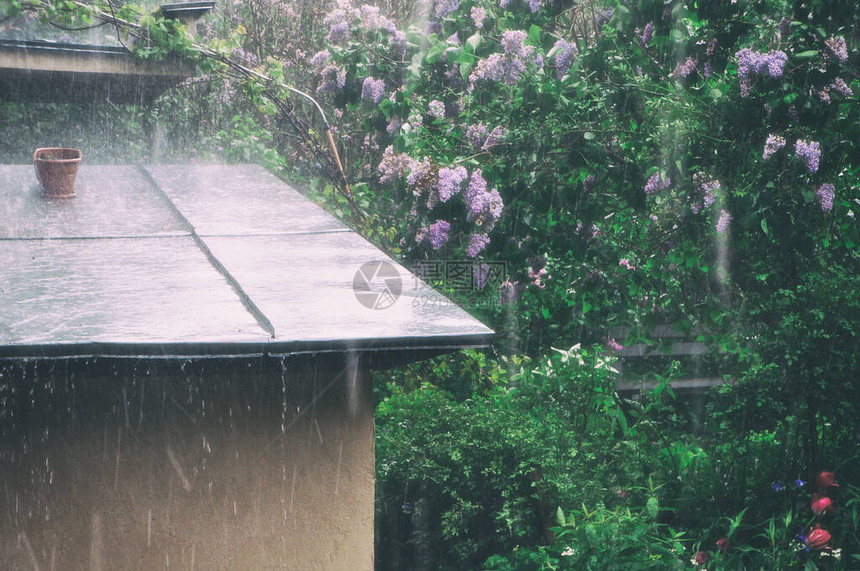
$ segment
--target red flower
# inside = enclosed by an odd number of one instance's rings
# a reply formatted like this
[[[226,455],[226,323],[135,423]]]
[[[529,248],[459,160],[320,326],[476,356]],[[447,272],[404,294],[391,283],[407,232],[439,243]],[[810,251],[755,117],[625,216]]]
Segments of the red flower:
[[[695,561],[697,565],[702,565],[702,566],[706,565],[709,560],[709,554],[704,551],[697,552],[695,557]]]
[[[831,513],[834,509],[831,499],[825,496],[821,496],[817,493],[813,495],[813,499],[811,505],[812,510],[815,515],[820,516],[826,513]]]
[[[721,538],[716,541],[716,545],[720,553],[725,553],[731,546],[730,541],[726,538]]]
[[[839,485],[835,483],[835,474],[832,472],[821,471],[818,475],[817,480],[817,485],[819,492],[826,493],[830,488],[835,487],[839,487]]]
[[[805,543],[808,548],[814,550],[823,550],[828,548],[827,544],[831,538],[831,534],[826,530],[821,528],[816,525],[812,528],[807,536]]]

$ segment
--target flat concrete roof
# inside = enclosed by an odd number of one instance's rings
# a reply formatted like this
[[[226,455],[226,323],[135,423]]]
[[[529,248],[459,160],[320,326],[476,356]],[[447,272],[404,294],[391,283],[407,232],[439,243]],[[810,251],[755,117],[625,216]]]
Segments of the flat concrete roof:
[[[239,356],[351,351],[382,352],[401,350],[431,354],[463,347],[486,346],[493,332],[304,196],[257,165],[94,166],[84,163],[79,172],[75,199],[43,199],[31,165],[0,166],[0,358],[102,356]]]

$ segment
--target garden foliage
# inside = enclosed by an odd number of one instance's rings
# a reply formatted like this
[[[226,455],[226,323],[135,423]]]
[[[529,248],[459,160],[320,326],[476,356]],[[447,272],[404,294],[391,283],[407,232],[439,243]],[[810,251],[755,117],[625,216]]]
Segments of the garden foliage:
[[[642,0],[426,0],[416,3],[288,3],[256,0],[226,5],[206,36],[210,50],[315,95],[328,111],[352,185],[354,213],[331,187],[318,183],[318,197],[407,265],[442,260],[473,261],[475,312],[499,332],[493,352],[466,352],[378,375],[377,566],[384,569],[638,569],[642,568],[775,569],[852,568],[860,563],[860,364],[860,230],[860,117],[858,67],[860,7],[846,0],[737,0],[718,2]],[[313,152],[294,135],[278,110],[260,96],[267,84],[244,80],[245,104],[219,78],[230,71],[210,61],[186,98],[141,112],[158,126],[167,117],[211,118],[212,128],[195,136],[201,153],[224,160],[261,160],[279,173],[319,179]],[[658,326],[710,345],[711,353],[683,363],[665,355],[625,365],[624,376],[642,375],[655,386],[636,400],[618,394],[616,358],[629,344],[650,344]],[[193,49],[156,18],[142,21],[152,32],[146,57]],[[721,376],[728,382],[702,397],[673,392],[671,381],[686,375]],[[505,279],[486,281],[484,264],[505,264]],[[174,124],[159,131],[167,145],[184,137]]]

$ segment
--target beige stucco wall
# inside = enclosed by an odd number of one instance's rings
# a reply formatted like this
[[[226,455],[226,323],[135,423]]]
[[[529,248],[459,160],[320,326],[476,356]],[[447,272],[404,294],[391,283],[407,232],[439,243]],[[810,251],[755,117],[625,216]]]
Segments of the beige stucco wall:
[[[214,363],[154,369],[145,363],[93,375],[86,366],[65,365],[12,380],[22,388],[5,404],[0,454],[0,559],[9,570],[228,569],[360,570],[373,568],[373,419],[368,375],[317,359],[261,373],[257,363],[234,365],[226,373]]]

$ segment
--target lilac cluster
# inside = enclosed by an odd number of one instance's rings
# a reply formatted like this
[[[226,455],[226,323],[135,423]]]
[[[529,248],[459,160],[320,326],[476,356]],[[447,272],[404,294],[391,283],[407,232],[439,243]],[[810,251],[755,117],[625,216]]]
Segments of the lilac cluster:
[[[685,61],[679,63],[671,74],[671,77],[677,79],[689,77],[693,73],[695,72],[698,66],[697,58],[690,56],[692,57],[687,57]]]
[[[835,195],[835,189],[834,185],[828,183],[824,183],[815,191],[815,195],[818,200],[823,212],[829,212],[832,208]]]
[[[660,172],[655,172],[648,180],[644,188],[644,192],[648,195],[655,194],[664,190],[671,186],[671,178],[667,176],[664,180]]]
[[[443,19],[449,16],[459,8],[459,4],[458,0],[436,0],[435,10],[435,14],[437,18]]]
[[[802,161],[805,165],[809,172],[813,173],[817,172],[819,165],[819,161],[821,153],[819,143],[814,141],[810,142],[798,139],[795,144],[795,157]]]
[[[721,188],[719,181],[708,177],[700,173],[696,173],[693,177],[693,182],[695,186],[697,197],[697,201],[691,205],[691,209],[696,215],[704,209],[710,208],[716,202],[717,196]]]
[[[403,122],[401,118],[397,115],[393,115],[389,121],[386,127],[386,132],[390,134],[398,132],[402,126]]]
[[[622,351],[625,347],[619,343],[613,338],[609,338],[605,344],[606,348],[612,351]]]
[[[468,125],[466,128],[465,137],[468,143],[475,149],[480,149],[487,137],[487,127],[482,123]]]
[[[318,52],[309,60],[310,65],[314,67],[319,73],[331,57],[330,52],[326,49]]]
[[[337,89],[341,89],[345,86],[346,80],[346,71],[338,66],[331,64],[327,65],[319,72],[322,80],[316,91],[334,91]]]
[[[420,195],[424,187],[427,186],[432,178],[433,169],[427,156],[421,162],[413,161],[412,167],[407,179],[407,185],[413,188],[413,192],[416,196]]]
[[[348,14],[344,9],[338,8],[327,14],[323,21],[324,25],[329,26],[329,32],[325,39],[333,43],[336,43],[344,39],[349,35],[349,30]]]
[[[443,202],[447,202],[450,198],[459,193],[468,174],[465,168],[461,166],[455,167],[446,167],[439,170],[438,175],[438,184],[437,184],[439,199]]]
[[[578,52],[578,49],[575,43],[570,43],[563,39],[559,39],[553,46],[553,50],[555,53],[556,74],[558,79],[562,79],[572,65],[574,59]]]
[[[769,134],[764,147],[763,155],[763,159],[766,160],[773,156],[778,151],[785,146],[786,140],[779,135]]]
[[[467,220],[481,226],[487,231],[491,230],[502,214],[503,204],[500,196],[497,190],[487,191],[487,181],[482,177],[482,171],[478,168],[472,175],[464,197],[468,209]]]
[[[382,160],[377,168],[382,175],[380,179],[380,183],[384,183],[395,180],[401,179],[409,173],[414,168],[414,160],[404,153],[394,153],[392,146],[388,146],[384,151]]]
[[[471,10],[471,17],[477,29],[483,29],[483,24],[486,17],[486,11],[484,7],[478,6],[474,6]]]
[[[473,265],[473,274],[474,284],[477,289],[483,289],[486,285],[490,276],[490,268],[489,264],[483,263],[478,263]]]
[[[490,148],[503,142],[508,134],[508,130],[501,126],[496,126],[490,132],[481,146],[481,150],[487,150]]]
[[[514,0],[500,0],[499,3],[500,7],[504,9],[508,7],[511,3]]]
[[[728,228],[732,220],[732,216],[725,210],[721,208],[720,214],[716,223],[715,227],[718,234],[723,234]]]
[[[372,77],[368,76],[363,82],[361,96],[362,99],[371,100],[376,104],[380,103],[384,95],[385,84],[383,80],[376,80]]]
[[[653,37],[653,25],[649,22],[640,33],[639,27],[634,30],[634,34],[636,38],[640,43],[643,47],[647,47],[650,43]]]
[[[427,232],[427,236],[432,248],[436,250],[440,249],[449,240],[450,224],[444,220],[438,220],[430,225]]]
[[[402,59],[406,53],[408,43],[406,33],[397,29],[391,37],[389,41],[396,57]]]
[[[526,32],[519,30],[509,30],[504,32],[501,43],[504,49],[504,54],[493,54],[486,59],[482,60],[476,65],[469,78],[468,90],[471,91],[479,81],[502,81],[507,85],[516,85],[527,69],[528,63],[540,68],[543,64],[543,57],[531,46],[525,46]]]
[[[432,100],[428,105],[428,113],[435,118],[441,120],[445,118],[445,106],[443,102],[436,100]]]
[[[767,53],[762,53],[756,52],[748,48],[744,48],[735,54],[739,61],[738,75],[740,80],[741,96],[745,97],[749,95],[756,75],[766,75],[774,78],[778,78],[782,76],[785,64],[788,58],[784,51],[772,50]]]
[[[838,93],[844,97],[848,98],[853,96],[853,92],[843,79],[837,76],[830,85],[829,89]]]
[[[712,57],[716,51],[718,45],[718,41],[716,37],[713,37],[708,43],[706,49],[706,54],[708,57]]]
[[[834,36],[829,38],[825,42],[825,44],[831,57],[837,58],[840,62],[845,63],[848,58],[847,44],[844,38],[840,36]]]
[[[468,257],[474,258],[484,250],[490,241],[489,237],[485,234],[476,234],[478,233],[472,235],[467,251]]]
[[[378,7],[364,4],[359,9],[359,16],[366,31],[382,31],[392,36],[396,34],[397,30],[395,24],[388,18],[381,15]]]
[[[623,267],[628,270],[632,271],[635,270],[635,266],[631,265],[628,259],[624,258],[622,258],[619,262],[619,266]]]
[[[527,0],[530,9],[533,14],[537,12],[540,8],[542,4],[542,0]]]

